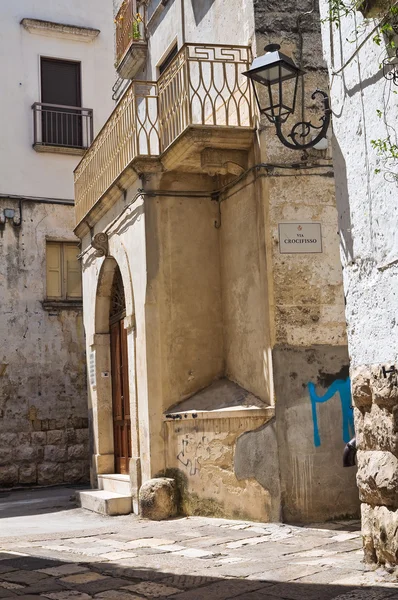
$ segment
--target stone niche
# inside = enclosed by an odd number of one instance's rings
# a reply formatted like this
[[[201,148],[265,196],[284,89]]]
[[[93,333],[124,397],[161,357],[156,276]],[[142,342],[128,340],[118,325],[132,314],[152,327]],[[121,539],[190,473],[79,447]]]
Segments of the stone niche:
[[[364,366],[352,369],[352,391],[355,408],[355,423],[358,452],[358,469],[357,480],[361,501],[362,527],[365,557],[368,562],[375,562],[388,565],[398,563],[398,392],[398,380],[396,368],[378,366]]]
[[[243,472],[240,463],[244,462],[247,471],[251,456],[244,441],[245,433],[263,429],[273,422],[274,409],[236,384],[225,378],[220,380],[164,413],[164,427],[166,454],[166,476],[175,478],[179,487],[180,497],[180,510],[183,514],[248,519],[258,521],[274,521],[279,519],[279,481],[274,481],[274,489],[267,489],[255,478],[256,472]],[[269,448],[269,458],[273,463],[272,468],[278,470],[273,449]]]

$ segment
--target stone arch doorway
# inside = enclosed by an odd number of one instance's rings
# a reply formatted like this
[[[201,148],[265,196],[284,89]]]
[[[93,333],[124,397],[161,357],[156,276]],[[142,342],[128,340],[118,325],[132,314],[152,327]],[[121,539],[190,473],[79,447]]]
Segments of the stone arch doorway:
[[[136,369],[136,333],[133,289],[127,256],[117,243],[113,240],[114,246],[113,250],[117,259],[110,255],[103,260],[98,273],[95,301],[95,332],[91,347],[96,376],[95,385],[90,388],[90,401],[92,406],[94,443],[92,480],[94,487],[99,478],[119,471],[125,482],[128,478],[135,508],[141,481],[139,423]],[[122,378],[124,411],[121,415],[126,423],[119,424],[131,429],[121,445],[122,452],[118,452],[118,443],[114,425],[113,387],[119,384]],[[119,342],[114,341],[112,329],[117,330],[115,337],[119,334]],[[124,363],[118,367],[117,352]],[[115,416],[120,416],[120,403],[118,411]],[[114,355],[117,363],[112,365]],[[114,382],[119,377],[119,383]],[[127,447],[127,452],[122,449]]]
[[[124,320],[126,316],[126,307],[123,280],[118,266],[116,266],[113,278],[109,316],[111,367],[113,435],[114,443],[114,472],[120,474],[128,474],[130,460],[132,456],[131,433],[131,420],[129,382],[129,367],[127,331],[124,325]]]

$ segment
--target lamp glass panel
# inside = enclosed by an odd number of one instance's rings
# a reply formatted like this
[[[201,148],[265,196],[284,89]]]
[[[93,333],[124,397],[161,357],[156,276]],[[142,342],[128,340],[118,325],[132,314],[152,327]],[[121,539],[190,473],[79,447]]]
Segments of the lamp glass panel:
[[[252,75],[253,79],[255,79],[265,84],[273,85],[278,83],[280,79],[284,80],[296,77],[296,71],[290,68],[282,63],[278,63],[265,67]]]
[[[284,120],[288,117],[288,115],[294,112],[296,89],[296,82],[299,75],[296,73],[288,79],[282,80],[279,86],[279,77],[278,80],[278,84],[265,84],[256,80],[255,85],[257,94],[256,95],[260,104],[260,110],[269,117],[273,119],[277,117]]]

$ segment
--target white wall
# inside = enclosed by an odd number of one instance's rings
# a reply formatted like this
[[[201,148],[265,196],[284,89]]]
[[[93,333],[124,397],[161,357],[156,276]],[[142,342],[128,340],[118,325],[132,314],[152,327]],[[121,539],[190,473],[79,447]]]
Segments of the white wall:
[[[182,0],[172,0],[151,20],[151,15],[159,4],[159,0],[151,0],[148,7],[149,57],[147,72],[147,79],[155,80],[159,77],[157,65],[164,59],[176,40],[180,49],[184,42],[210,44],[250,45],[254,32],[254,25],[253,2],[249,0],[184,0],[185,24],[185,40],[183,39],[182,16]]]
[[[3,91],[0,98],[0,120],[2,155],[0,170],[0,194],[10,194],[70,199],[74,198],[73,187],[73,170],[81,157],[34,152],[33,147],[33,124],[32,103],[40,101],[40,56],[82,61],[82,106],[94,109],[94,133],[97,133],[113,109],[112,88],[115,78],[113,44],[113,23],[112,0],[47,0],[18,0],[18,2],[2,1],[1,6],[0,33],[0,76],[3,83]],[[51,37],[30,33],[19,23],[24,17],[99,29],[100,35],[92,42],[76,41],[59,37]]]
[[[394,163],[384,164],[372,147],[371,140],[387,137],[388,133],[392,133],[392,143],[397,143],[394,130],[387,126],[396,127],[397,113],[396,87],[384,78],[380,64],[386,55],[384,42],[379,46],[372,41],[376,21],[372,19],[365,22],[361,14],[357,11],[354,16],[343,18],[339,28],[323,24],[323,46],[330,73],[334,136],[334,158],[344,280],[350,357],[353,367],[363,364],[394,362],[398,354],[398,341],[396,316],[398,287],[398,235],[397,231],[398,205],[397,183],[387,171],[394,168]],[[322,17],[327,17],[328,0],[321,0]],[[358,52],[357,47],[368,36],[369,38]],[[359,33],[358,42],[353,44],[356,29]],[[377,113],[378,109],[384,114],[380,119]],[[398,164],[395,169],[398,174]]]

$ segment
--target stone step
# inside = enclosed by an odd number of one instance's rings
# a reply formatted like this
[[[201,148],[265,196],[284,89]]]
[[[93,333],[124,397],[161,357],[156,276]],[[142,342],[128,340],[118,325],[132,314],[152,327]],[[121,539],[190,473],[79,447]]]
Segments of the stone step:
[[[77,497],[80,502],[80,506],[85,509],[101,514],[110,516],[123,515],[129,514],[133,512],[132,505],[132,499],[131,495],[123,495],[108,491],[102,490],[90,490],[90,491],[77,492]]]
[[[99,490],[103,490],[113,492],[122,495],[131,495],[130,486],[130,479],[129,475],[115,474],[99,474],[98,477],[98,486]]]

